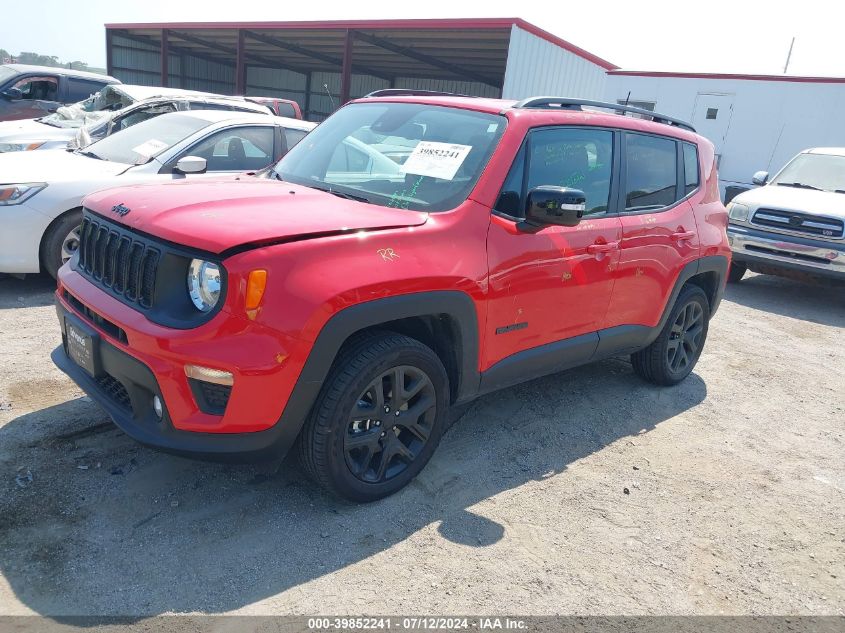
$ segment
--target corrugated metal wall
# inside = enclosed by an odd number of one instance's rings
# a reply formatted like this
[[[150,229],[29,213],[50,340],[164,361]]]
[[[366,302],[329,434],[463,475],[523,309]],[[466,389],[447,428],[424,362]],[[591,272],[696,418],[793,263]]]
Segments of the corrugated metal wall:
[[[602,99],[605,90],[606,70],[600,66],[524,30],[513,25],[502,95],[505,99],[519,99],[540,95],[550,95],[589,99]]]

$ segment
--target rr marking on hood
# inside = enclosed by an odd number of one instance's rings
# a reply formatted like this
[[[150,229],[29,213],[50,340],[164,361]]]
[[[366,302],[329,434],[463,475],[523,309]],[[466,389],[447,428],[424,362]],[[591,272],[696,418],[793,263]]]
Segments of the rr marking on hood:
[[[378,254],[382,257],[384,261],[391,262],[401,257],[391,248],[387,248],[383,249],[378,249]]]
[[[113,212],[121,217],[125,216],[132,210],[126,206],[122,203],[118,203],[120,204],[115,205],[111,208],[111,212]]]

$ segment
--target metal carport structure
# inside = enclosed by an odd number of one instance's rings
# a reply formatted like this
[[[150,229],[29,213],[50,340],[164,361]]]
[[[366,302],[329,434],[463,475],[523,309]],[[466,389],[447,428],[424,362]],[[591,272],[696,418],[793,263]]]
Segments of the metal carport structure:
[[[107,72],[127,83],[190,88],[222,93],[278,96],[297,100],[310,119],[321,119],[346,100],[383,88],[413,88],[467,93],[483,96],[520,96],[516,87],[539,72],[550,78],[559,73],[572,83],[571,96],[598,97],[602,91],[605,72],[617,67],[519,18],[486,19],[378,20],[360,21],[106,24]]]

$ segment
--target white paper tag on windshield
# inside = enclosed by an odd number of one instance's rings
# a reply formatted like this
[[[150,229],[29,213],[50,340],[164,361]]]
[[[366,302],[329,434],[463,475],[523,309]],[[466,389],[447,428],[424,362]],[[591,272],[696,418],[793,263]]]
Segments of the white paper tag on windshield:
[[[155,139],[151,139],[133,148],[132,151],[143,157],[148,158],[167,148],[169,144]]]
[[[469,153],[473,146],[427,141],[420,141],[402,166],[402,171],[406,173],[448,180],[452,180]]]

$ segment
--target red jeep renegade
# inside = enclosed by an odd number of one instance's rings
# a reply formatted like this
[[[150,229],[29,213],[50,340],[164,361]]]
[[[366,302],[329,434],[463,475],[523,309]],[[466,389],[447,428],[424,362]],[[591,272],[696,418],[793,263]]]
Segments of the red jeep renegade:
[[[630,355],[635,373],[660,386],[678,383],[692,371],[705,343],[709,321],[720,301],[729,264],[725,209],[720,201],[713,145],[678,120],[616,104],[541,97],[519,102],[383,90],[345,106],[318,127],[267,173],[227,180],[136,186],[99,192],[86,198],[79,253],[60,271],[56,305],[64,342],[52,357],[132,438],[164,450],[207,457],[283,456],[295,443],[305,469],[319,483],[343,497],[363,501],[378,499],[403,487],[424,467],[441,439],[449,407],[500,388],[609,356]]]

